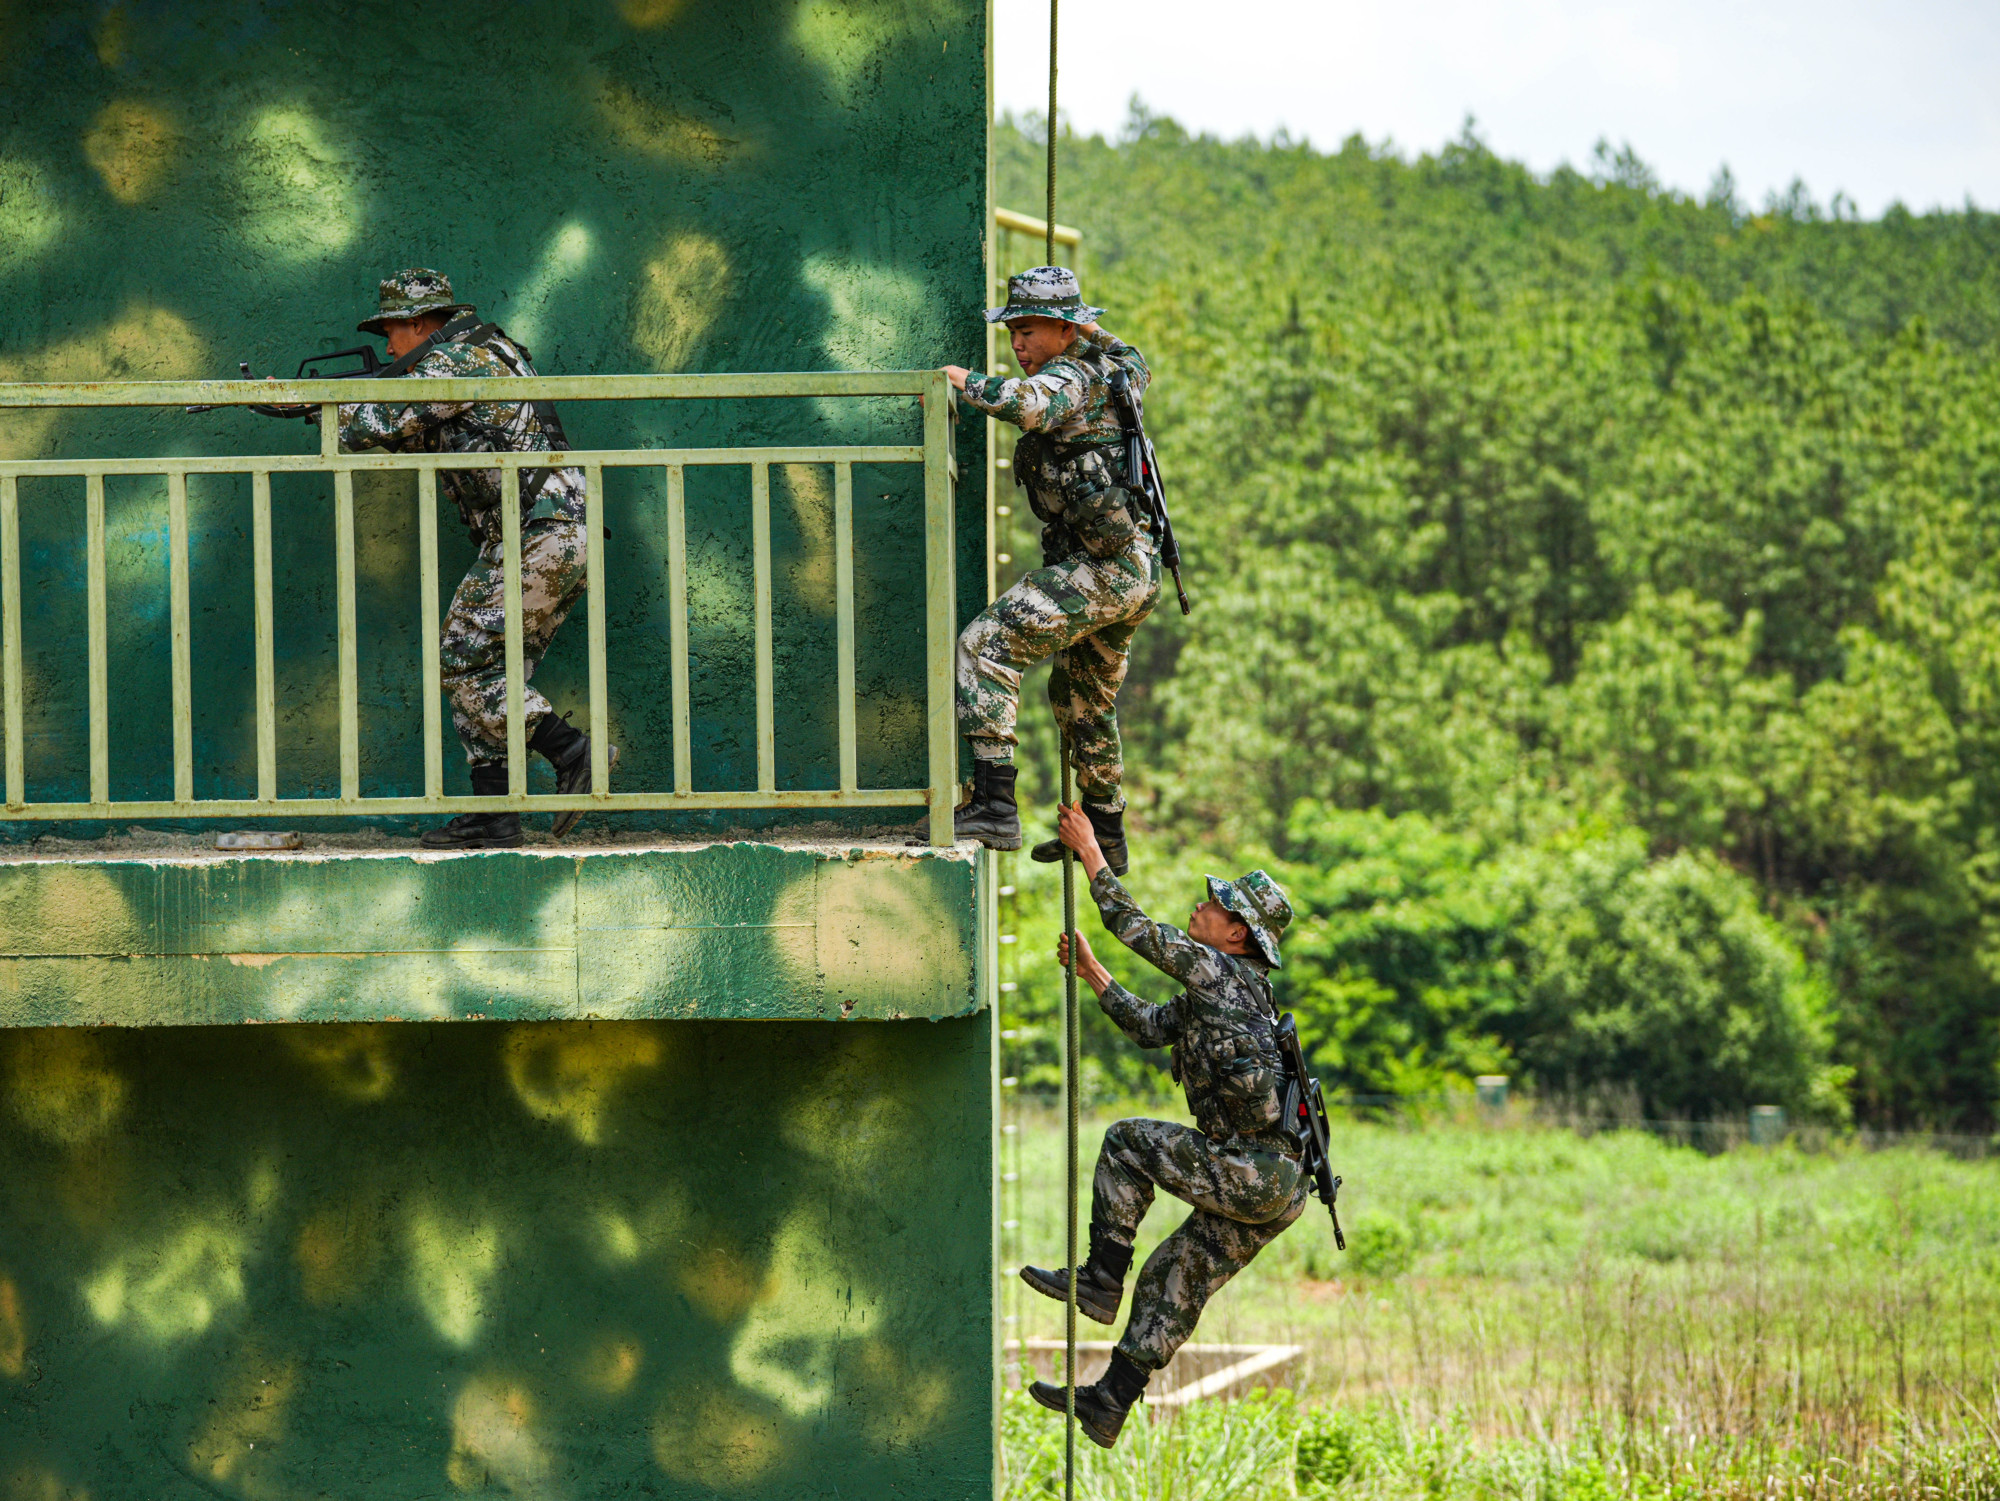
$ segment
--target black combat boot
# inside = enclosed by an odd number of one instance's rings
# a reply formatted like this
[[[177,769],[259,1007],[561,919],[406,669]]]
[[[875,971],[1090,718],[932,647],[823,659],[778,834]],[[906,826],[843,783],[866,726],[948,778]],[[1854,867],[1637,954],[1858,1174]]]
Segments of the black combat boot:
[[[1079,1425],[1094,1442],[1108,1449],[1114,1446],[1131,1407],[1141,1398],[1151,1373],[1114,1348],[1106,1372],[1097,1382],[1076,1389],[1075,1412]],[[1038,1403],[1060,1414],[1066,1411],[1066,1388],[1039,1380],[1030,1385],[1030,1394]]]
[[[1133,1246],[1109,1237],[1098,1225],[1090,1229],[1090,1253],[1077,1278],[1077,1311],[1106,1326],[1115,1322],[1122,1298],[1123,1284],[1133,1257]],[[1066,1303],[1068,1296],[1068,1270],[1023,1266],[1019,1273],[1024,1282],[1047,1297]]]
[[[1129,852],[1123,821],[1124,809],[1106,813],[1088,800],[1082,806],[1096,834],[1099,846],[1108,867],[1115,876],[1123,877],[1128,872]],[[1059,839],[1050,839],[1037,844],[1031,851],[1031,859],[1041,863],[1056,863],[1061,861],[1065,848]]]
[[[541,718],[528,742],[528,748],[541,754],[548,760],[555,773],[558,793],[565,795],[592,791],[591,749],[588,737],[551,711]],[[552,835],[559,840],[583,817],[583,810],[564,810],[554,816]],[[616,769],[619,749],[614,745],[608,748],[607,772]]]
[[[955,812],[954,835],[956,839],[975,839],[991,850],[1012,851],[1021,848],[1022,834],[1015,794],[1016,768],[1012,763],[975,759],[973,763],[973,792],[970,801]]]
[[[423,831],[420,837],[421,846],[436,849],[516,848],[523,843],[519,813],[511,811],[460,814],[441,827]],[[505,762],[471,767],[470,773],[473,793],[480,796],[502,796],[508,792],[508,772]]]

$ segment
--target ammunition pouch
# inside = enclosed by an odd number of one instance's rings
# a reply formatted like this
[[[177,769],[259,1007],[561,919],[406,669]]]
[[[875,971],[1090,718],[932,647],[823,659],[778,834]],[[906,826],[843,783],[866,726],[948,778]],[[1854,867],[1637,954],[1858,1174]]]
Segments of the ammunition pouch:
[[[1044,524],[1044,553],[1072,551],[1059,545],[1070,540],[1096,558],[1112,557],[1128,549],[1138,532],[1132,493],[1125,482],[1123,447],[1088,443],[1065,443],[1041,433],[1025,433],[1015,449],[1014,470],[1016,482],[1027,490],[1031,510]]]

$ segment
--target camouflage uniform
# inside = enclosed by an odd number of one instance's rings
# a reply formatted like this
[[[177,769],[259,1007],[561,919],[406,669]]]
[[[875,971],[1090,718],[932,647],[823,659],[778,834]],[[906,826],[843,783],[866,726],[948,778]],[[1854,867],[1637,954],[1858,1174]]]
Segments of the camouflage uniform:
[[[958,642],[956,684],[960,727],[980,760],[1011,761],[1022,675],[1026,667],[1054,653],[1048,694],[1059,727],[1071,743],[1082,794],[1108,811],[1122,807],[1122,755],[1115,708],[1133,633],[1156,603],[1161,573],[1152,537],[1124,485],[1123,433],[1109,402],[1108,377],[1121,366],[1141,392],[1151,377],[1141,352],[1113,337],[1079,334],[1072,344],[1031,378],[967,377],[964,394],[968,405],[1024,430],[1013,457],[1016,482],[1027,489],[1032,510],[1042,522],[1043,567],[1031,571],[970,623]],[[1010,306],[995,313],[1031,313],[1034,308]],[[1075,308],[1073,314],[1096,315],[1097,309]]]
[[[501,531],[502,470],[445,470],[442,481],[481,552],[455,593],[441,633],[443,683],[468,760],[474,767],[504,761],[506,754],[504,571]],[[531,676],[555,632],[586,587],[584,478],[580,469],[554,469],[530,499],[535,472],[525,472],[521,484],[524,675]],[[537,403],[488,402],[342,405],[341,445],[346,452],[375,446],[395,452],[551,452],[553,440]],[[428,351],[408,371],[410,378],[525,376],[534,374],[527,351],[495,330],[476,344],[442,343]],[[523,694],[524,733],[530,734],[552,705],[528,686]],[[403,273],[399,283],[427,273]]]
[[[1114,981],[1099,1000],[1103,1010],[1142,1048],[1172,1047],[1173,1075],[1183,1085],[1195,1129],[1146,1118],[1119,1121],[1108,1129],[1095,1169],[1091,1223],[1128,1247],[1158,1188],[1192,1205],[1194,1212],[1147,1258],[1134,1289],[1129,1320],[1117,1348],[1146,1370],[1161,1369],[1192,1333],[1208,1299],[1304,1211],[1309,1187],[1297,1147],[1279,1127],[1282,1074],[1274,1033],[1276,1013],[1267,972],[1277,959],[1275,932],[1253,920],[1252,932],[1263,954],[1227,955],[1145,915],[1108,869],[1101,869],[1089,888],[1107,928],[1126,946],[1187,988],[1163,1006],[1143,1002]],[[1211,892],[1233,911],[1246,913],[1237,891],[1273,893],[1285,921],[1291,916],[1282,893],[1259,872],[1236,886],[1211,879]]]

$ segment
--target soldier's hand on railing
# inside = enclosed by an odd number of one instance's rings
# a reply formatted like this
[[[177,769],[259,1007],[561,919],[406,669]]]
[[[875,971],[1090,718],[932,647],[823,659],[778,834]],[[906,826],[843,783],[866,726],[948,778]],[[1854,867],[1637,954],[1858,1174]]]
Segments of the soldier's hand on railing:
[[[954,365],[947,365],[941,368],[953,388],[963,393],[969,373],[967,368]]]

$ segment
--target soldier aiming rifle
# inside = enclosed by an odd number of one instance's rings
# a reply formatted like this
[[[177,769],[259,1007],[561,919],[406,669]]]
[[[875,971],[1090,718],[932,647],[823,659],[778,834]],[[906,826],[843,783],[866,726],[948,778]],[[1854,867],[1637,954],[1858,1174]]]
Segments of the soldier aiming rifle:
[[[1326,1172],[1325,1126],[1316,1083],[1305,1076],[1301,1058],[1288,1067],[1284,1036],[1291,1018],[1277,1016],[1269,975],[1280,963],[1279,940],[1293,913],[1284,890],[1260,869],[1234,882],[1208,877],[1208,898],[1193,909],[1185,932],[1149,919],[1111,873],[1090,820],[1075,806],[1059,810],[1059,837],[1081,860],[1103,923],[1125,946],[1185,987],[1163,1006],[1143,1002],[1117,983],[1078,934],[1077,970],[1113,1021],[1141,1048],[1172,1047],[1172,1072],[1184,1090],[1195,1128],[1149,1119],[1122,1119],[1107,1130],[1094,1172],[1088,1260],[1074,1273],[1077,1310],[1100,1323],[1115,1323],[1140,1223],[1160,1190],[1193,1206],[1193,1213],[1152,1253],[1139,1273],[1129,1318],[1103,1377],[1073,1394],[1076,1419],[1092,1440],[1108,1449],[1151,1378],[1192,1334],[1207,1300],[1301,1214],[1315,1186],[1331,1210],[1339,1181]],[[1072,1272],[1028,1266],[1019,1275],[1039,1293],[1067,1301]],[[1034,1400],[1059,1413],[1068,1409],[1064,1387],[1039,1380],[1030,1387]],[[1068,964],[1067,936],[1058,943],[1058,959]]]
[[[1075,275],[1064,268],[1044,265],[1010,279],[1007,305],[986,311],[987,321],[1006,323],[1021,376],[1008,379],[946,365],[944,372],[969,406],[1022,428],[1012,469],[1042,525],[1042,562],[970,622],[958,641],[956,678],[959,724],[973,751],[973,792],[955,818],[955,833],[1004,851],[1022,844],[1013,760],[1022,673],[1035,662],[1054,654],[1048,692],[1056,720],[1078,773],[1080,800],[1114,873],[1126,873],[1122,749],[1115,709],[1134,632],[1158,599],[1162,555],[1144,477],[1132,471],[1127,433],[1112,392],[1116,380],[1136,399],[1151,378],[1142,354],[1095,323],[1104,310],[1084,305]],[[1052,838],[1033,847],[1034,860],[1060,860],[1062,846]]]
[[[521,514],[521,594],[524,677],[531,677],[559,626],[586,589],[585,480],[580,468],[525,469],[511,482],[503,469],[445,469],[442,482],[480,552],[455,592],[440,635],[442,678],[477,796],[505,796],[508,790],[505,646],[505,576],[500,507],[511,489]],[[384,337],[391,363],[375,369],[371,350],[356,375],[427,378],[533,376],[529,353],[496,325],[479,320],[473,305],[455,302],[448,277],[437,271],[415,267],[380,282],[378,311],[357,327]],[[438,453],[566,451],[571,447],[551,403],[537,401],[417,402],[406,404],[369,403],[339,406],[340,448]],[[531,685],[523,685],[528,748],[547,757],[563,794],[593,790],[590,745]],[[518,812],[462,814],[420,836],[424,847],[469,849],[519,846],[523,840]],[[582,815],[575,810],[556,814],[552,832],[560,838]],[[609,764],[615,766],[619,750],[608,747]]]

